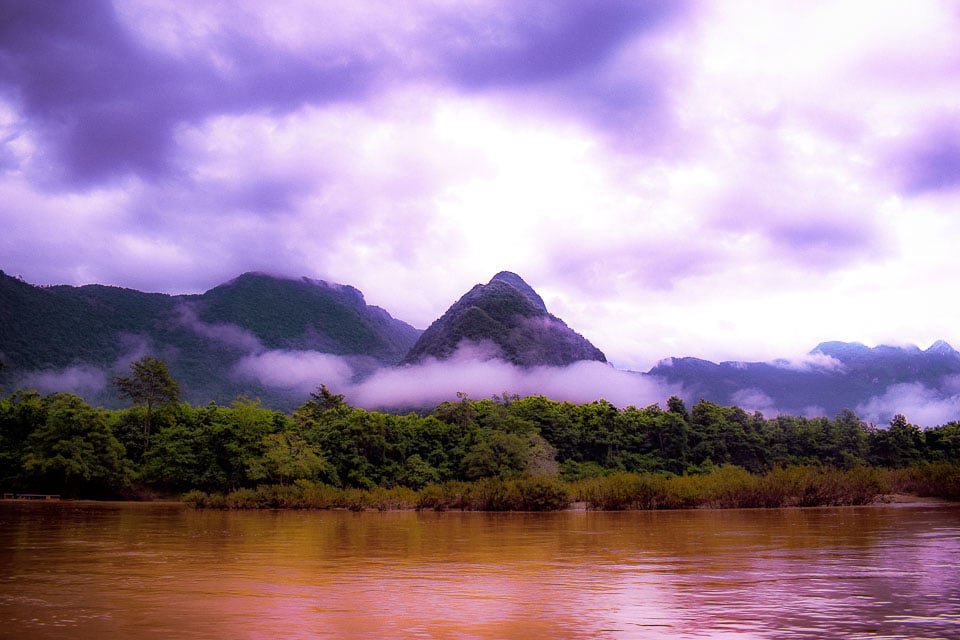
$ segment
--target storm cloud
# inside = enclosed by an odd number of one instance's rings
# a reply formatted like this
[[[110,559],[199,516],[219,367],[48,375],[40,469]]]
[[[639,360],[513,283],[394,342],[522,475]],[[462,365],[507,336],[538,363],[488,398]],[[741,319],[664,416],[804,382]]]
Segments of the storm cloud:
[[[11,0],[0,5],[0,253],[3,270],[39,284],[96,282],[171,293],[198,293],[252,269],[349,283],[395,316],[423,329],[471,286],[506,268],[520,274],[540,292],[551,311],[598,346],[617,367],[644,370],[666,355],[758,361],[799,357],[822,340],[841,339],[867,343],[956,341],[950,274],[956,272],[960,167],[954,98],[960,71],[960,15],[947,4],[931,0],[861,4],[623,1],[600,3],[486,0],[457,3],[372,1],[359,5],[300,1],[172,4],[155,0],[42,2]]]

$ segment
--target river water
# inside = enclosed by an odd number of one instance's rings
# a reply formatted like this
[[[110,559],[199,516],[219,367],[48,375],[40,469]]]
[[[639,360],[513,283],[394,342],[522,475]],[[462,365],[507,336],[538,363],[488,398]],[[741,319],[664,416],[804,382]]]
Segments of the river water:
[[[932,504],[810,509],[534,514],[449,513],[249,512],[196,511],[176,504],[30,503],[0,501],[0,638],[530,638],[960,638],[960,505]]]

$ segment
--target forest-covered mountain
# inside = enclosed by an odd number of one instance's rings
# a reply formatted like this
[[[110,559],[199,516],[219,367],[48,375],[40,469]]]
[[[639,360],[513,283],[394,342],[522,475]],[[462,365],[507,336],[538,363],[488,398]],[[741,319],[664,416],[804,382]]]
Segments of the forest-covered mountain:
[[[541,297],[518,275],[506,271],[496,274],[487,285],[477,284],[454,304],[422,334],[404,359],[404,364],[414,364],[429,358],[441,360],[451,357],[465,341],[475,346],[482,357],[496,357],[519,366],[564,366],[582,360],[606,362],[604,354],[581,335],[569,328],[563,321],[549,313]]]
[[[814,348],[806,359],[798,362],[779,360],[772,362],[727,362],[715,363],[695,358],[667,358],[647,373],[682,387],[686,398],[705,398],[721,404],[764,406],[768,412],[772,410],[793,415],[823,414],[832,416],[847,408],[862,412],[878,399],[886,397],[888,405],[922,396],[930,401],[944,401],[956,396],[960,386],[960,354],[944,341],[938,341],[924,351],[914,346],[900,347],[883,345],[871,348],[859,343],[825,342]]]
[[[165,360],[184,391],[184,399],[201,405],[211,400],[226,402],[243,393],[283,407],[302,400],[302,394],[287,399],[284,393],[236,375],[236,366],[245,357],[273,350],[321,352],[343,357],[358,376],[400,361],[421,333],[380,308],[366,304],[360,291],[352,287],[317,280],[280,278],[260,273],[248,273],[199,295],[167,295],[99,285],[36,287],[0,272],[0,386],[24,386],[52,390],[57,386],[80,393],[89,400],[112,405],[118,401],[108,382],[111,375],[126,372],[129,362],[148,353]]]
[[[485,285],[477,284],[423,332],[366,303],[361,292],[353,287],[304,278],[291,279],[250,272],[199,295],[167,295],[99,285],[36,287],[0,272],[0,394],[20,388],[79,393],[89,402],[113,407],[122,404],[109,379],[127,373],[130,362],[148,354],[164,360],[183,390],[182,399],[195,404],[226,403],[241,395],[260,398],[265,405],[281,409],[296,407],[319,384],[351,385],[384,368],[447,360],[467,341],[471,348],[460,351],[460,357],[499,358],[523,370],[540,366],[562,366],[584,360],[606,362],[604,354],[548,311],[540,295],[516,274],[502,271]],[[858,343],[824,342],[800,362],[714,362],[688,357],[666,359],[641,376],[662,386],[665,396],[676,393],[692,404],[701,399],[775,414],[835,416],[845,408],[883,424],[897,412],[916,414],[915,407],[941,406],[948,420],[960,402],[960,354],[942,340],[928,348],[879,346],[871,348]],[[932,424],[947,421],[937,416],[924,419]]]

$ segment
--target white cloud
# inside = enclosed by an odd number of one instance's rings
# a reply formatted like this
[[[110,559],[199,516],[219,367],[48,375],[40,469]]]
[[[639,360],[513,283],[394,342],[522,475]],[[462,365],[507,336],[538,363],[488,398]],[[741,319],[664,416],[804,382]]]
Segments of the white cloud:
[[[250,332],[236,325],[225,323],[208,323],[200,320],[195,308],[187,304],[182,304],[177,309],[178,321],[185,326],[200,336],[246,352],[258,352],[263,351],[263,347],[259,339]]]
[[[845,368],[842,362],[830,356],[820,353],[809,353],[799,358],[789,359],[778,359],[771,362],[773,366],[784,369],[804,372],[814,370],[824,370],[829,371],[842,372]]]
[[[49,371],[37,371],[31,372],[22,377],[18,383],[18,388],[36,390],[42,393],[50,393],[59,392],[72,393],[83,396],[95,396],[105,389],[108,383],[107,377],[103,370],[87,365],[76,365],[62,369]]]
[[[904,414],[911,423],[926,427],[938,426],[948,422],[960,420],[960,395],[948,395],[919,383],[893,384],[881,395],[872,398],[856,407],[855,413],[863,419],[879,425],[886,425],[895,414]]]
[[[383,369],[358,385],[344,388],[343,392],[351,404],[372,408],[388,407],[434,405],[446,400],[454,400],[460,391],[474,398],[492,397],[505,393],[523,396],[544,395],[556,401],[589,402],[603,398],[620,407],[661,403],[678,391],[650,378],[618,370],[609,365],[591,361],[583,361],[564,367],[545,367],[523,368],[495,359],[471,359],[460,353],[445,361],[430,360],[420,365]]]
[[[300,392],[305,394],[314,390],[323,383],[331,389],[338,389],[347,385],[353,374],[351,367],[341,358],[334,355],[310,351],[277,350],[243,357],[234,367],[233,374],[242,379],[251,379],[269,387]]]
[[[741,408],[748,413],[752,413],[758,411],[771,418],[779,413],[773,399],[758,389],[743,389],[733,394],[731,399],[733,405]]]

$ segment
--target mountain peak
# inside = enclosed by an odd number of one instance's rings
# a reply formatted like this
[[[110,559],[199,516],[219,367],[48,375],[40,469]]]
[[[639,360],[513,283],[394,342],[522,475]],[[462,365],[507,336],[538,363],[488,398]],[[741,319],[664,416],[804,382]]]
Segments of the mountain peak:
[[[604,354],[560,320],[548,312],[541,297],[517,274],[504,271],[494,276],[486,285],[477,284],[454,304],[423,333],[404,359],[404,363],[416,363],[428,358],[446,359],[452,356],[464,343],[491,347],[498,357],[520,366],[561,366],[582,360],[606,361]],[[492,349],[486,348],[482,351],[489,354]]]
[[[534,289],[527,284],[520,276],[515,273],[508,271],[501,271],[494,276],[488,284],[492,284],[496,281],[503,282],[515,288],[539,308],[546,313],[546,307],[544,302]]]
[[[856,353],[862,353],[870,351],[869,347],[859,342],[826,341],[819,344],[810,352],[811,355],[822,354],[840,359],[844,356]]]
[[[923,353],[934,354],[956,356],[960,355],[950,344],[943,340],[937,340],[928,348]]]

